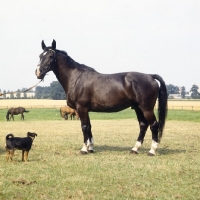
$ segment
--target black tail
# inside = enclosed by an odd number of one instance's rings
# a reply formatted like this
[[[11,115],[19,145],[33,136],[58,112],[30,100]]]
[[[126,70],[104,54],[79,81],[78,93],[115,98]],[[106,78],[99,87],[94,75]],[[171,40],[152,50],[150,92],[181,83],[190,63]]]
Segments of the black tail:
[[[158,121],[159,125],[158,134],[158,140],[160,143],[162,136],[165,124],[165,122],[167,115],[167,98],[168,100],[167,90],[164,80],[158,75],[152,75],[152,77],[160,82],[160,87],[158,97]]]
[[[6,136],[6,140],[7,140],[14,137],[14,135],[13,134],[9,134]]]
[[[28,112],[30,111],[24,110],[24,112]]]
[[[6,117],[7,121],[9,121],[9,120],[10,108],[7,112]]]

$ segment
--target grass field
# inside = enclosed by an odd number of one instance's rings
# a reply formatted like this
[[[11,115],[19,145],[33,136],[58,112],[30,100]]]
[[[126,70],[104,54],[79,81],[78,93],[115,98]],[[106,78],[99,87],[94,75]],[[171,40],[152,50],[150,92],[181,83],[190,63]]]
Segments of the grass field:
[[[130,109],[114,114],[101,114],[91,113],[91,121],[95,144],[95,153],[83,156],[79,152],[82,146],[83,139],[79,120],[62,120],[59,114],[59,109],[55,108],[45,109],[32,108],[29,113],[25,113],[25,121],[21,121],[19,116],[15,116],[15,122],[6,122],[5,117],[6,109],[0,109],[0,125],[1,129],[0,138],[0,199],[10,200],[45,199],[51,200],[56,199],[60,200],[71,199],[200,199],[200,175],[199,171],[200,161],[199,151],[200,147],[200,112],[196,111],[170,110],[166,124],[163,137],[158,149],[155,157],[146,156],[151,144],[151,135],[148,129],[144,143],[139,155],[132,155],[129,152],[134,145],[137,138],[139,130],[137,121],[134,112]],[[6,162],[4,145],[6,134],[11,133],[17,136],[25,136],[27,131],[37,132],[38,136],[35,140],[29,155],[29,162],[25,163],[21,162],[21,151],[15,151],[15,163]]]

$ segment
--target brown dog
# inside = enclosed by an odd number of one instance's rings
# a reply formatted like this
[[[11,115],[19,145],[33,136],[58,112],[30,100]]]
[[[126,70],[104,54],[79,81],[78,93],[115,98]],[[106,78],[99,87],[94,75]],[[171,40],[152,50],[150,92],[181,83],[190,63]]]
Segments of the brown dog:
[[[31,148],[33,141],[37,135],[36,133],[27,132],[27,137],[20,138],[22,137],[14,137],[14,135],[12,134],[8,134],[6,137],[6,148],[7,154],[6,158],[8,162],[10,157],[11,162],[12,160],[13,162],[13,158],[15,149],[22,150],[22,161],[28,161],[28,155],[29,151]]]

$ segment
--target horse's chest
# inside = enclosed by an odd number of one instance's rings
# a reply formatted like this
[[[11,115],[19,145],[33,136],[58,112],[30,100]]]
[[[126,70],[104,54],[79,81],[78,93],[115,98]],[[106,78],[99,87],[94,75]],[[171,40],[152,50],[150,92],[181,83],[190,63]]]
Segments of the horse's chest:
[[[67,105],[72,108],[75,108],[75,103],[76,105],[75,98],[70,98],[72,97],[68,96],[67,101]]]

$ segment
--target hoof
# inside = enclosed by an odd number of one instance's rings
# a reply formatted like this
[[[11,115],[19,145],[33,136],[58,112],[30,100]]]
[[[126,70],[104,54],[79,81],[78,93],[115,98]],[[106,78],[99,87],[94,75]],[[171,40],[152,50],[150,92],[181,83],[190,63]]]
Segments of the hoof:
[[[89,153],[85,151],[80,151],[80,154],[85,155]]]
[[[88,150],[88,153],[94,153],[94,150]]]
[[[131,150],[130,153],[133,154],[138,154],[138,151]]]
[[[155,156],[155,154],[153,154],[149,152],[148,151],[148,156]]]

